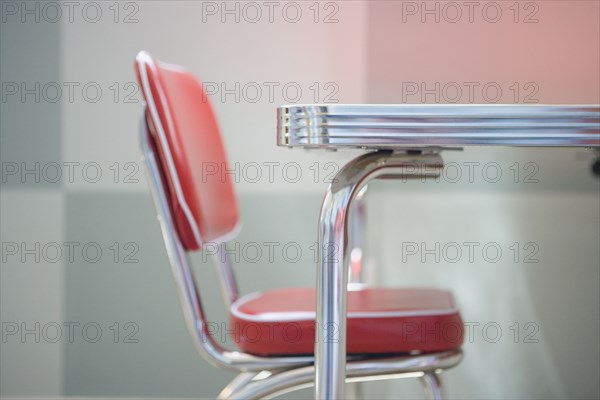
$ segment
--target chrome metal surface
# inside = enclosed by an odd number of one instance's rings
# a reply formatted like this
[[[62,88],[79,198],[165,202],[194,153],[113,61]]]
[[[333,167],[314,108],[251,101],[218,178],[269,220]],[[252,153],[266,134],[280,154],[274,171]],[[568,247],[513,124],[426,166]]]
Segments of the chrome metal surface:
[[[359,289],[365,286],[363,281],[364,277],[364,236],[366,211],[365,198],[367,187],[365,186],[357,195],[354,201],[350,219],[352,224],[352,228],[350,232],[351,253],[349,267],[348,290]]]
[[[441,378],[439,373],[435,371],[425,373],[420,379],[422,383],[428,400],[439,400],[443,399],[443,392]]]
[[[367,183],[376,178],[419,178],[425,176],[438,176],[443,166],[442,158],[436,154],[411,155],[388,152],[374,152],[359,157],[346,164],[337,174],[333,182],[329,187],[321,209],[318,237],[320,254],[317,275],[316,341],[315,348],[315,399],[344,399],[344,379],[346,359],[346,306],[348,271],[351,247],[348,243],[349,238],[348,229],[349,211],[353,201]]]
[[[372,359],[348,362],[345,380],[346,383],[354,383],[375,380],[408,377],[418,377],[422,379],[428,374],[437,375],[434,371],[440,371],[454,367],[461,361],[463,353],[459,350],[446,352],[428,354]],[[219,395],[218,399],[251,399],[272,398],[288,392],[313,386],[314,365],[304,367],[267,373],[260,378],[261,373],[255,375],[254,379],[247,374],[243,374],[235,378],[229,386]],[[424,385],[429,385],[430,381],[424,381]]]
[[[236,376],[217,396],[217,400],[221,400],[230,399],[234,397],[238,391],[242,390],[247,385],[255,378],[264,372],[264,371],[260,372],[243,372]]]
[[[364,398],[361,382],[346,382],[346,400],[360,400]]]
[[[600,105],[594,105],[378,105],[312,104],[283,106],[278,108],[278,131],[277,142],[279,146],[332,149],[349,147],[355,148],[380,149],[465,146],[478,145],[522,146],[595,147],[600,146]]]
[[[225,300],[225,303],[228,307],[239,298],[239,291],[233,270],[230,264],[227,252],[223,251],[224,247],[224,244],[218,244],[218,250],[215,256],[217,258],[216,263],[218,267],[218,274],[220,281],[223,295]]]

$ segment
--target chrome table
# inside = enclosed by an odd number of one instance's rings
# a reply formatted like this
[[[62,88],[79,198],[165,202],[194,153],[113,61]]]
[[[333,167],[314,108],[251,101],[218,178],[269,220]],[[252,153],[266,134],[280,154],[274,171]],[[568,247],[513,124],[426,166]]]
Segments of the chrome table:
[[[600,105],[324,105],[285,105],[278,109],[278,131],[277,142],[278,146],[317,149],[360,148],[371,151],[351,161],[340,169],[328,189],[321,208],[318,238],[321,255],[318,262],[315,358],[315,399],[344,399],[346,350],[346,297],[350,251],[348,244],[349,212],[353,201],[371,179],[437,176],[444,166],[439,153],[442,149],[471,146],[583,147],[600,149]]]

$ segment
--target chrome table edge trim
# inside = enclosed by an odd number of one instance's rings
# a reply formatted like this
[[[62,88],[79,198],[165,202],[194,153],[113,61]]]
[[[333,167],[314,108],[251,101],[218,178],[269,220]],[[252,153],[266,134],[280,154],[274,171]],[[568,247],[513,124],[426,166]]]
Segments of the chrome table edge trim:
[[[277,144],[284,147],[385,149],[426,147],[503,146],[573,147],[600,147],[600,105],[454,105],[423,104],[419,105],[323,104],[287,105],[277,108]]]

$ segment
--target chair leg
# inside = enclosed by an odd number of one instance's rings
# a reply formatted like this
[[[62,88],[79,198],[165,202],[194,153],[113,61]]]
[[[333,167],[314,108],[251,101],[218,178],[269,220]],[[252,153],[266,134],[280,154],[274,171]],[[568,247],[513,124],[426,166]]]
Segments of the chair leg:
[[[225,400],[229,399],[239,390],[246,386],[257,374],[256,372],[245,372],[238,375],[221,391],[217,397],[217,400]]]
[[[434,372],[426,372],[420,379],[423,386],[428,400],[439,400],[443,399],[443,395],[442,388],[441,378],[439,374]]]
[[[426,374],[420,378],[428,394],[429,399],[441,399],[441,384],[439,376],[433,371],[440,371],[454,367],[462,360],[463,355],[460,349],[450,351],[435,353],[406,356],[388,357],[380,359],[357,359],[351,360],[347,363],[346,382],[348,389],[352,389],[352,384],[373,379],[390,379],[414,377],[415,372]],[[237,376],[219,395],[218,400],[253,400],[270,398],[302,388],[307,388],[314,385],[315,366],[310,364],[302,367],[292,367],[273,371],[251,372],[244,372]]]
[[[359,400],[363,398],[362,393],[361,383],[359,382],[349,382],[347,383],[346,384],[346,398],[349,400]]]

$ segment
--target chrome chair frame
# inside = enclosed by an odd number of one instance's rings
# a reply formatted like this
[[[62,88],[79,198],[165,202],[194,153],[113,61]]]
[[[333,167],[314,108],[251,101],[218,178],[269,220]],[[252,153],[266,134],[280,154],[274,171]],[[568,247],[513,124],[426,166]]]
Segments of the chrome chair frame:
[[[315,371],[314,356],[262,357],[238,351],[227,350],[221,346],[209,331],[206,317],[192,269],[185,250],[179,238],[172,218],[160,169],[148,139],[151,134],[144,108],[140,133],[141,147],[148,177],[150,190],[156,207],[163,237],[182,306],[187,327],[200,354],[213,365],[220,368],[239,371],[239,375],[220,392],[218,399],[255,399],[271,397],[283,393],[310,386],[322,375],[324,370]],[[346,382],[355,382],[402,377],[420,377],[430,399],[442,398],[438,373],[459,364],[463,353],[460,349],[445,352],[399,356],[349,356],[346,364],[345,350],[343,362],[337,365],[344,368]],[[228,306],[240,296],[232,269],[226,257],[216,256],[216,263],[219,279]],[[398,157],[391,153],[377,154],[393,160]],[[345,318],[342,318],[344,334],[340,339],[345,341]],[[322,286],[324,282],[321,276],[318,283]],[[320,332],[318,340],[323,340],[323,336]],[[384,178],[391,175],[377,174]],[[436,166],[439,161],[438,156],[435,160]],[[320,234],[320,242],[324,237]]]
[[[439,154],[433,150],[423,150],[418,154],[397,153],[390,151],[379,151],[359,156],[340,169],[329,188],[321,209],[318,241],[320,250],[334,246],[336,257],[331,257],[323,252],[319,260],[320,266],[317,272],[317,320],[322,324],[316,331],[315,355],[316,359],[315,382],[315,399],[333,399],[344,398],[346,367],[346,311],[348,272],[346,266],[350,263],[352,247],[347,245],[350,211],[353,206],[353,202],[372,179],[414,179],[439,176],[443,168],[443,161]]]

